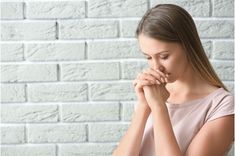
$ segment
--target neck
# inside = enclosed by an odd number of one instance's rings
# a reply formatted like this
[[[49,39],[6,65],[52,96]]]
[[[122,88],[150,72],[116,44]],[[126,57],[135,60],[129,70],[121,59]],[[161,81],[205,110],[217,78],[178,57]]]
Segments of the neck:
[[[208,83],[204,80],[197,74],[196,74],[190,67],[186,69],[183,75],[179,77],[176,81],[172,83],[168,83],[166,86],[170,93],[176,93],[180,91],[181,93],[186,95],[187,94],[195,92],[201,92],[202,86],[208,86]]]

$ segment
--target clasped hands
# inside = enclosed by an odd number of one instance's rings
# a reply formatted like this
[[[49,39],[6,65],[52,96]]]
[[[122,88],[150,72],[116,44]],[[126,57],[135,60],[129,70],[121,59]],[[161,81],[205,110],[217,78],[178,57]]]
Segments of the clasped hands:
[[[168,81],[169,75],[164,73],[163,72],[159,70],[155,70],[150,68],[143,70],[143,72],[139,73],[136,79],[134,80],[133,81],[133,86],[135,87],[135,91],[137,95],[138,101],[143,105],[153,110],[153,108],[161,106],[165,103],[169,96],[170,95],[165,86]]]

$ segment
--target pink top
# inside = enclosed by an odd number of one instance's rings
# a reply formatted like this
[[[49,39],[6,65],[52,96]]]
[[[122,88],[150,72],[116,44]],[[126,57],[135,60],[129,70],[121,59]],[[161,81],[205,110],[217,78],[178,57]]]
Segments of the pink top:
[[[200,129],[205,123],[223,116],[234,114],[234,105],[233,98],[232,94],[226,91],[222,88],[219,88],[205,97],[200,99],[193,100],[182,104],[175,104],[167,102],[166,103],[171,121],[176,138],[180,148],[183,153],[185,153],[193,137],[198,133]],[[154,136],[152,119],[151,113],[147,121],[144,133],[140,152],[140,156],[155,156],[154,141]]]

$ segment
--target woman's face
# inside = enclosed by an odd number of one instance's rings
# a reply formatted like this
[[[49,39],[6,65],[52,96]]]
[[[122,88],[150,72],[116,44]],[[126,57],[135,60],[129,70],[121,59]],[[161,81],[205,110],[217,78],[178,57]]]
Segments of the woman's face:
[[[142,34],[140,34],[138,38],[139,42],[140,48],[146,57],[147,61],[148,60],[149,67],[156,70],[157,69],[161,71],[166,74],[169,74],[169,82],[173,82],[181,77],[186,71],[187,67],[189,67],[189,65],[183,48],[180,43],[166,42],[152,38],[149,37]]]

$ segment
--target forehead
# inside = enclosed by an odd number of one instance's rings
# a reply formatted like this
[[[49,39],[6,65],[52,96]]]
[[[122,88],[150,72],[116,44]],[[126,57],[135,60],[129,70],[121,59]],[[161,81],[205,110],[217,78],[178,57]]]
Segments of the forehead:
[[[160,40],[149,37],[141,34],[141,35],[138,36],[139,45],[142,52],[146,53],[147,54],[155,54],[162,51],[171,51],[171,49],[175,49],[178,48],[179,44],[177,43],[167,42]]]

